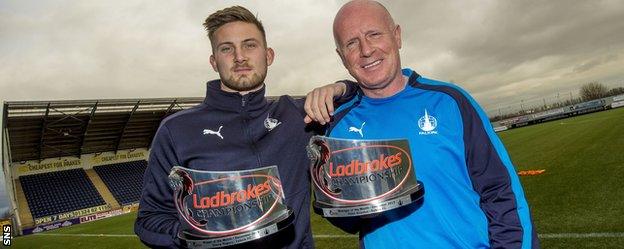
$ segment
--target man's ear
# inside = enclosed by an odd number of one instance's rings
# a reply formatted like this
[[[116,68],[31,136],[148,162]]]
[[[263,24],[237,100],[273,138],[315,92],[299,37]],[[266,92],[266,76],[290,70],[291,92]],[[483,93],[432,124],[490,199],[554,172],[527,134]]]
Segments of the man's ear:
[[[212,67],[215,72],[218,72],[218,69],[216,61],[214,55],[210,55],[210,63]]]
[[[344,57],[341,53],[339,49],[337,47],[335,50],[338,55],[340,58],[342,63],[345,68],[349,68],[348,67],[346,63],[346,61]]]
[[[266,58],[267,62],[267,66],[269,66],[273,63],[274,59],[275,56],[274,51],[271,47],[267,48],[267,53]]]
[[[394,34],[395,39],[398,45],[398,48],[401,48],[402,46],[401,34],[401,30],[400,25],[397,24],[396,27]]]

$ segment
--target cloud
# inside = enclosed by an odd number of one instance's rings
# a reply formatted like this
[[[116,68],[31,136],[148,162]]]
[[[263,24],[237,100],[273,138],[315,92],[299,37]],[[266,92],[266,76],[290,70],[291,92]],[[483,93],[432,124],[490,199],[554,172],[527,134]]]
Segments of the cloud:
[[[583,63],[574,67],[572,71],[575,73],[581,73],[589,70],[598,66],[618,59],[618,56],[615,54],[610,54],[601,58],[593,59],[589,61]]]
[[[0,100],[87,99],[192,96],[204,96],[204,82],[219,77],[209,65],[210,45],[201,24],[211,12],[236,4],[246,6],[260,17],[266,27],[268,42],[276,51],[276,60],[270,68],[267,79],[267,90],[270,95],[292,94],[301,95],[313,88],[339,79],[350,78],[334,51],[331,22],[342,1],[300,1],[294,4],[289,1],[190,1],[156,2],[143,0],[97,2],[71,1],[4,1],[0,3]],[[403,30],[402,62],[404,67],[410,67],[425,76],[442,80],[452,80],[472,93],[485,107],[517,104],[522,100],[576,89],[588,79],[603,81],[612,87],[622,82],[621,61],[624,44],[624,1],[512,1],[478,0],[458,1],[447,0],[418,2],[401,1],[383,1]]]
[[[622,81],[622,71],[611,67],[598,68],[602,65],[618,61],[614,55],[624,53],[624,1],[474,1],[436,1],[419,4],[417,8],[402,8],[407,2],[400,2],[398,7],[390,8],[405,33],[404,61],[422,74],[444,80],[452,80],[470,91],[485,107],[518,105],[522,100],[539,98],[539,102],[557,92],[576,90],[589,75],[612,86]]]

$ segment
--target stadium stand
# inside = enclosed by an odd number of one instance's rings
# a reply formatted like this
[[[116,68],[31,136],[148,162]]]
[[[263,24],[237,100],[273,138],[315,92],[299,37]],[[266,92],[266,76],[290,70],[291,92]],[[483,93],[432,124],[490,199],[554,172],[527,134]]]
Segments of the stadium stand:
[[[2,122],[2,165],[6,180],[5,183],[12,210],[12,220],[17,232],[29,234],[35,231],[39,232],[60,227],[60,222],[72,220],[73,224],[83,221],[92,221],[96,217],[109,217],[110,212],[117,214],[116,210],[131,210],[139,200],[142,179],[146,166],[146,157],[153,137],[163,119],[181,110],[187,109],[202,103],[203,97],[163,98],[31,101],[9,101],[3,103]],[[122,163],[141,160],[133,163]],[[129,169],[119,169],[125,166]],[[74,220],[80,218],[79,222]]]
[[[138,202],[139,200],[142,187],[142,183],[143,175],[147,166],[147,161],[143,160],[139,161],[127,162],[100,166],[96,166],[93,168],[100,177],[116,199],[121,205],[125,205]]]
[[[36,218],[78,210],[106,204],[92,183],[89,179],[83,169],[68,170],[52,172],[40,174],[23,176],[19,177],[24,192],[33,217]]]
[[[98,174],[92,168],[90,169],[85,169],[85,171],[87,175],[90,179],[99,193],[105,201],[112,209],[116,209],[120,207],[120,205],[116,199],[114,197],[109,189],[105,184]]]

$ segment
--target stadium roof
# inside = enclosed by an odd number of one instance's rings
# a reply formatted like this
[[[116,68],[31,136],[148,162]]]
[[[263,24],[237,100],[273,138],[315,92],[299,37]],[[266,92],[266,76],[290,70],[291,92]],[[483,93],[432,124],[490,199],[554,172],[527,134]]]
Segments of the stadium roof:
[[[80,157],[85,154],[141,148],[149,148],[154,135],[161,121],[166,117],[174,113],[197,105],[203,101],[204,97],[182,97],[177,98],[118,99],[90,100],[40,101],[14,101],[4,102],[3,115],[3,139],[8,133],[10,162],[16,162],[68,156]],[[266,96],[271,100],[277,100],[277,96]],[[297,99],[304,96],[292,96]],[[2,148],[6,150],[3,143]]]
[[[187,109],[200,103],[204,98],[157,98],[155,99],[120,99],[96,100],[42,101],[13,101],[4,103],[3,123],[8,134],[10,150],[10,161],[15,162],[67,156],[74,156],[79,157],[84,154],[118,150],[149,147],[152,139],[162,119],[180,110]]]

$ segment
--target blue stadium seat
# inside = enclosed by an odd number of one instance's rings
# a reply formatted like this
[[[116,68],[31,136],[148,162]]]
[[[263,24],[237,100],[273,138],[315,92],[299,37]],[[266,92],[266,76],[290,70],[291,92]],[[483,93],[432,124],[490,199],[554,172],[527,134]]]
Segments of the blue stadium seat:
[[[101,205],[105,205],[105,202],[83,169],[72,169],[63,171],[38,174],[19,177],[25,195],[32,214],[33,218],[38,218]]]
[[[142,161],[137,161],[114,164],[99,166],[93,168],[100,177],[111,192],[116,200],[122,205],[136,203],[139,201],[143,180],[143,175],[147,167],[147,161],[141,160]]]

